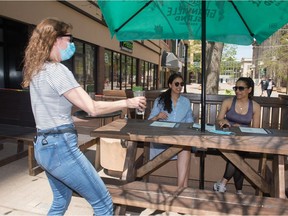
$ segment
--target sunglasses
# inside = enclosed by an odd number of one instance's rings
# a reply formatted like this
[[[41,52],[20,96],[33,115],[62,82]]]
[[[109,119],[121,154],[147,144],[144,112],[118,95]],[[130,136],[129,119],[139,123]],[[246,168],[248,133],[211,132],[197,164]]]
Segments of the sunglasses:
[[[71,44],[73,41],[73,35],[71,34],[64,34],[66,35],[61,35],[58,37],[70,37],[70,40],[69,40]]]
[[[238,86],[234,86],[233,89],[235,91],[239,90],[240,91],[244,91],[245,88],[249,88],[250,87]]]
[[[180,82],[176,82],[173,84],[177,87],[178,87],[180,83],[181,87],[182,87],[184,86],[184,82],[178,83]]]

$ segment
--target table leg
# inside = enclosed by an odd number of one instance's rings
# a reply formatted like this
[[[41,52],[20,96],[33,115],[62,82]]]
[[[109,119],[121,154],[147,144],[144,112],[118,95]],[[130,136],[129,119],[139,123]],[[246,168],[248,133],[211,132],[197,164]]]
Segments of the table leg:
[[[273,184],[273,192],[276,193],[271,195],[278,198],[286,198],[285,191],[285,166],[284,164],[285,160],[284,155],[274,155],[273,162],[273,168],[272,166],[273,172],[274,181]]]
[[[100,147],[101,149],[100,144],[100,139],[98,136],[96,139],[96,148],[95,163],[95,168],[98,173],[101,169],[102,171],[102,168],[100,160],[101,155],[100,154]]]
[[[28,161],[29,175],[34,176],[38,174],[43,171],[42,169],[38,164],[35,158],[34,153],[34,145],[33,141],[29,141],[31,142],[28,142]]]
[[[127,148],[127,152],[124,164],[124,170],[121,177],[121,180],[123,180],[127,182],[131,182],[135,180],[136,175],[135,168],[135,164],[137,149],[137,142],[128,141]],[[114,213],[116,215],[125,215],[126,211],[126,206],[122,205],[117,205]]]
[[[199,189],[204,189],[205,177],[205,163],[206,151],[202,150],[200,152],[199,150],[200,156],[200,164],[199,179]]]
[[[122,174],[121,180],[124,180],[128,182],[134,181],[136,176],[135,168],[135,164],[137,149],[137,142],[128,141],[127,148],[127,152],[124,165],[124,170]]]

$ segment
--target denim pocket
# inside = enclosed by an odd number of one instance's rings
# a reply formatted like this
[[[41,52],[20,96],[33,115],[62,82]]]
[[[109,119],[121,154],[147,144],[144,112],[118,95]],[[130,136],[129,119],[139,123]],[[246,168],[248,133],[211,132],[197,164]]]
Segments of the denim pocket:
[[[76,133],[64,133],[63,136],[63,140],[69,148],[77,147],[78,138],[78,134]]]
[[[49,144],[41,147],[41,148],[38,149],[38,154],[37,161],[41,167],[42,167],[46,170],[51,172],[61,165],[59,158],[57,147],[57,146],[54,142],[53,144]]]

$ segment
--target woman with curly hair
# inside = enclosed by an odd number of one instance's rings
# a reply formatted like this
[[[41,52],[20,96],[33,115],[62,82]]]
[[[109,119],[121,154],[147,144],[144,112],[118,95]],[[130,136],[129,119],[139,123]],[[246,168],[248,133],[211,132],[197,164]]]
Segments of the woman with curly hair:
[[[168,81],[169,89],[161,94],[154,102],[153,108],[150,115],[148,119],[156,121],[162,121],[179,122],[192,123],[193,121],[191,105],[189,99],[181,95],[182,88],[184,84],[182,76],[178,73],[174,73],[169,77]],[[177,174],[178,178],[177,183],[179,187],[188,187],[188,182],[190,169],[191,151],[191,147],[185,147],[177,156]],[[169,147],[167,145],[161,144],[151,143],[150,147],[150,160]],[[172,158],[176,160],[176,157]]]
[[[53,194],[53,202],[47,215],[64,215],[70,203],[73,191],[75,191],[87,200],[91,205],[95,215],[113,215],[113,205],[110,194],[95,169],[90,162],[78,148],[78,140],[76,131],[71,114],[72,104],[78,107],[90,115],[95,116],[120,110],[127,107],[143,109],[147,106],[145,97],[137,97],[125,100],[121,100],[113,102],[94,101],[80,85],[75,79],[72,72],[60,62],[70,59],[75,52],[75,46],[72,40],[71,30],[72,26],[55,18],[47,18],[38,24],[32,33],[27,47],[25,51],[24,66],[24,77],[22,85],[30,90],[31,104],[36,124],[37,132],[34,144],[34,151],[35,157],[38,163],[44,170],[48,178]]]

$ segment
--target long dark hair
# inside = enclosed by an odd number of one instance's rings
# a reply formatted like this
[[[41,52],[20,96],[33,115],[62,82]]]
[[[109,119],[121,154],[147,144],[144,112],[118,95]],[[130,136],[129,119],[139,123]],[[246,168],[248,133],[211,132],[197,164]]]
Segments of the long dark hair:
[[[172,107],[171,92],[171,88],[170,88],[164,92],[160,94],[158,104],[163,104],[164,108],[164,110],[168,112],[169,113],[171,113],[173,109]],[[177,78],[181,78],[183,81],[183,78],[181,74],[179,73],[173,73],[168,79],[168,86],[173,83],[173,81]]]
[[[249,88],[251,87],[252,89],[250,93],[248,94],[248,98],[251,99],[253,98],[254,94],[254,82],[252,78],[248,77],[241,77],[237,80],[236,84],[239,80],[240,81],[244,82],[247,86]]]

